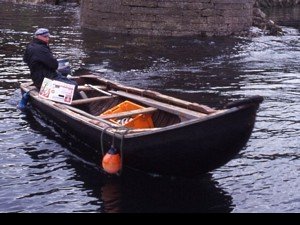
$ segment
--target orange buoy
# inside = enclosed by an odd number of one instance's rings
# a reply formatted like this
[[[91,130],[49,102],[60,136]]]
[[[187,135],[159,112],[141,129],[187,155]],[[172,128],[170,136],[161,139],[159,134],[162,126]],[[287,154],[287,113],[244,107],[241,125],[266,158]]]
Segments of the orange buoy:
[[[108,173],[112,174],[116,174],[121,168],[121,159],[120,155],[117,151],[112,145],[111,147],[107,153],[105,155],[102,160],[102,166],[104,170]]]

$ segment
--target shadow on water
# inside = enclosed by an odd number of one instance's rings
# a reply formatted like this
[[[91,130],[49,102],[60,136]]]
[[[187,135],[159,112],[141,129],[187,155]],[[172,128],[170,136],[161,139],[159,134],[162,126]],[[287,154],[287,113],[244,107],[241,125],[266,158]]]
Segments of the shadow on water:
[[[220,188],[217,187],[217,183],[213,181],[210,175],[191,179],[163,177],[156,177],[132,171],[124,171],[121,177],[105,178],[105,179],[96,172],[90,171],[86,177],[87,173],[81,170],[77,170],[78,178],[84,180],[86,187],[92,189],[95,196],[98,196],[103,202],[103,207],[102,212],[142,213],[187,213],[196,212],[200,213],[217,212],[228,213],[232,211],[232,198]]]
[[[74,137],[71,135],[64,129],[42,115],[38,114],[41,113],[33,110],[29,104],[26,109],[22,112],[24,120],[28,122],[30,128],[40,134],[45,136],[48,139],[53,141],[61,146],[61,147],[66,148],[71,150],[70,153],[75,158],[79,157],[79,159],[94,162],[96,162],[95,155],[96,154],[92,154],[93,150],[81,142],[76,141]]]
[[[99,199],[103,203],[98,212],[113,213],[217,213],[215,212],[227,213],[231,212],[233,208],[232,203],[232,197],[218,186],[218,183],[213,180],[210,174],[195,178],[190,179],[184,178],[158,177],[154,177],[147,174],[125,169],[120,177],[116,177],[104,174],[92,168],[84,168],[75,161],[70,161],[76,170],[76,179],[84,182],[84,187],[92,191],[92,195]]]
[[[95,160],[89,155],[84,155],[83,152],[92,150],[80,142],[65,136],[66,134],[61,132],[59,137],[56,132],[62,131],[56,127],[54,131],[49,127],[44,127],[41,123],[40,118],[29,110],[26,110],[23,119],[30,124],[30,128],[44,135],[50,140],[52,140],[64,147],[69,151],[69,156],[65,161],[67,167],[76,169],[74,174],[68,180],[78,181],[82,183],[82,187],[90,196],[96,199],[87,203],[94,207],[93,212],[112,213],[116,212],[123,213],[162,213],[217,212],[228,213],[232,211],[232,198],[229,194],[222,190],[209,174],[193,178],[182,178],[155,176],[136,171],[129,169],[124,169],[121,176],[114,176],[108,175],[96,167]],[[32,158],[37,159],[38,152],[27,151],[26,153]],[[82,210],[76,210],[77,212]]]

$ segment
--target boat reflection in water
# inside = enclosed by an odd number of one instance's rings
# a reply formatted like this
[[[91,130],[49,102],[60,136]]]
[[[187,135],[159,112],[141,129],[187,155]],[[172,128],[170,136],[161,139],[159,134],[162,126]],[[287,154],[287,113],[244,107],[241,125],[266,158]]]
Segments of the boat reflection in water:
[[[101,205],[98,209],[99,212],[108,213],[228,213],[232,211],[234,207],[232,204],[232,197],[218,186],[218,183],[214,181],[210,174],[208,174],[195,178],[182,178],[160,177],[156,177],[142,173],[130,170],[125,170],[121,177],[108,177],[107,175],[101,174],[96,170],[91,170],[87,171],[81,167],[75,166],[77,173],[77,179],[84,181],[84,188],[92,190],[92,195],[99,199]]]
[[[158,213],[173,213],[220,212],[224,213],[232,211],[232,201],[231,197],[221,189],[217,187],[217,183],[211,180],[211,176],[207,175],[202,177],[190,179],[180,178],[171,178],[153,177],[142,175],[137,175],[131,171],[120,179],[110,180],[101,187],[101,197],[103,201],[104,212],[124,212],[128,213],[132,212],[141,213],[149,213],[153,212]]]

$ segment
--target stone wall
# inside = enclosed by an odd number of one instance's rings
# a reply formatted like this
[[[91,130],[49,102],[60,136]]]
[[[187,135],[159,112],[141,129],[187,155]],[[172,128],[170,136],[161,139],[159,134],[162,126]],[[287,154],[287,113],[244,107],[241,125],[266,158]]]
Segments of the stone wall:
[[[3,1],[17,3],[22,3],[39,4],[43,3],[52,4],[69,3],[75,3],[79,4],[81,0],[1,0]]]
[[[47,3],[47,0],[4,0],[8,2],[19,3],[30,3],[34,4],[43,3]]]
[[[81,25],[86,28],[111,32],[131,34],[157,35],[170,36],[200,35],[207,36],[219,36],[235,34],[248,30],[252,24],[252,15],[254,0],[81,0]]]

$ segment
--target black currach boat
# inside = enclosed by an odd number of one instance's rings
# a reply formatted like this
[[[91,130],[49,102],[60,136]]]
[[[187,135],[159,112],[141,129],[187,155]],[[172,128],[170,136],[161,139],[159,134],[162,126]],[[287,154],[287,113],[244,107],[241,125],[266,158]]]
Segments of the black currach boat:
[[[84,93],[84,99],[74,100],[68,105],[48,100],[40,97],[38,91],[32,83],[23,83],[20,87],[22,93],[30,93],[29,104],[33,108],[70,132],[85,143],[91,146],[100,161],[112,144],[120,151],[122,166],[132,168],[153,174],[191,177],[211,171],[222,166],[232,159],[246,144],[254,127],[256,115],[259,105],[264,99],[260,96],[256,96],[233,102],[220,109],[214,109],[207,106],[182,100],[153,91],[125,86],[99,77],[99,75],[90,74],[73,77],[79,84],[78,90]]]

